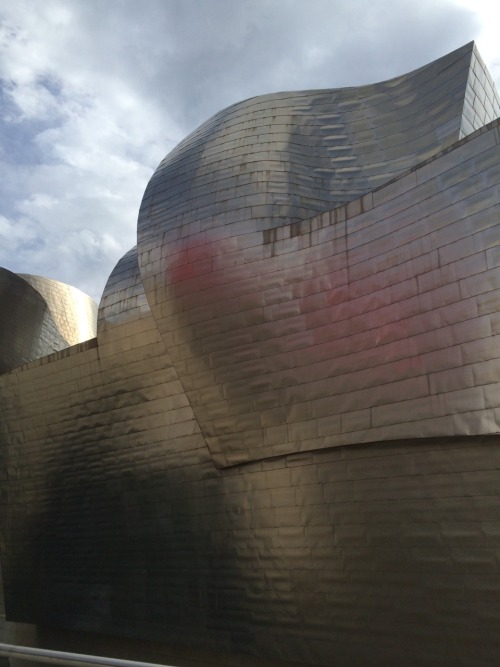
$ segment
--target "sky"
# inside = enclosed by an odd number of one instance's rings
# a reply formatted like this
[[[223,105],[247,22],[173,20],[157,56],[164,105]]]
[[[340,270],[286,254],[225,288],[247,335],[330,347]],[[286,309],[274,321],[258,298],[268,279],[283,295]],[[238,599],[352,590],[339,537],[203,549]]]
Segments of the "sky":
[[[146,185],[162,158],[186,135],[220,109],[245,98],[270,92],[360,85],[387,79],[418,68],[474,39],[500,90],[500,41],[497,37],[500,3],[485,0],[229,0],[0,0],[0,265],[14,272],[47,276],[79,287],[99,302],[105,283],[118,259],[136,243],[137,214]]]

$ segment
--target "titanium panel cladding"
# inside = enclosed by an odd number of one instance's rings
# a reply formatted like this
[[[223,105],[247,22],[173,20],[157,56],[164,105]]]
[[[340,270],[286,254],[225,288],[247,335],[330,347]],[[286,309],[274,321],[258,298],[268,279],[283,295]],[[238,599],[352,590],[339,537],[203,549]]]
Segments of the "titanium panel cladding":
[[[32,360],[45,356],[53,352],[95,337],[96,329],[97,306],[92,299],[78,289],[51,279],[21,274],[17,275],[5,269],[0,269],[0,373]]]
[[[496,430],[496,416],[486,409],[479,421],[472,415],[485,408],[479,387],[455,385],[467,395],[435,392],[435,375],[461,365],[461,351],[450,343],[457,335],[456,317],[468,320],[477,312],[475,303],[455,277],[455,260],[470,266],[476,281],[490,281],[484,257],[470,248],[453,257],[446,248],[473,223],[490,226],[498,213],[495,166],[485,179],[483,166],[496,155],[495,135],[456,149],[452,169],[449,156],[434,160],[435,179],[426,179],[417,167],[499,113],[498,96],[472,43],[419,70],[390,81],[359,88],[266,95],[237,104],[217,114],[166,157],[146,188],[138,223],[138,252],[141,275],[152,313],[215,461],[222,466],[298,451],[403,437],[468,433]],[[457,419],[455,413],[470,413],[469,418]]]
[[[497,666],[500,650],[498,545],[500,532],[500,296],[500,128],[498,99],[492,81],[472,44],[415,72],[363,88],[268,95],[237,104],[211,118],[164,159],[147,188],[140,213],[138,243],[114,268],[101,299],[97,337],[41,358],[39,329],[65,333],[50,281],[0,273],[0,296],[31,315],[29,336],[15,327],[4,329],[4,349],[33,361],[0,376],[1,531],[1,549],[7,619],[108,636],[125,636],[199,648],[203,664],[259,664],[260,657],[310,665]]]

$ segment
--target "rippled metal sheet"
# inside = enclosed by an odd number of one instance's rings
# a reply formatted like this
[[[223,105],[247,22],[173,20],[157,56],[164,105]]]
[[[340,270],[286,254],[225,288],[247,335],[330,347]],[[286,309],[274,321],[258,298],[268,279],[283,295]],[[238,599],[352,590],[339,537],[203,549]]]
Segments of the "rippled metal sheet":
[[[25,274],[17,274],[39,292],[46,302],[56,325],[61,334],[69,346],[94,338],[96,334],[97,304],[88,295],[73,286],[43,277]]]
[[[122,257],[109,277],[100,302],[98,314],[98,331],[102,332],[111,328],[142,317],[150,316],[150,309],[144,291],[137,261],[137,250],[135,246]]]
[[[462,350],[451,343],[465,326],[473,339],[476,326],[462,324],[477,315],[477,304],[466,292],[465,282],[474,280],[479,291],[488,291],[491,278],[486,259],[469,237],[471,221],[479,219],[494,233],[498,202],[496,186],[498,156],[494,132],[400,178],[386,188],[379,184],[443,149],[499,112],[498,94],[471,44],[419,70],[388,82],[360,88],[267,95],[236,104],[212,118],[163,160],[147,188],[138,220],[139,260],[145,291],[161,334],[217,465],[228,465],[299,451],[391,438],[496,431],[498,420],[482,399],[482,390],[462,379],[444,392],[435,390],[435,379],[461,366]],[[455,241],[463,234],[467,248],[454,255]]]
[[[54,280],[22,274],[17,275],[5,269],[0,269],[0,373],[32,360],[94,337],[96,333],[96,315],[97,307],[92,299],[77,289]]]
[[[299,150],[279,167],[291,180],[266,178],[273,157],[248,144],[238,157],[226,146],[215,169],[205,168],[225,143],[225,119],[256,136],[247,110],[286,109],[286,95],[258,98],[221,113],[180,146],[160,169],[170,174],[151,236],[142,231],[138,245],[145,290],[133,248],[113,270],[101,300],[97,338],[32,362],[0,377],[1,552],[8,619],[109,635],[131,636],[207,649],[204,664],[221,664],[211,650],[234,654],[224,659],[231,664],[242,654],[325,665],[477,665],[496,667],[500,650],[497,595],[500,493],[499,400],[500,120],[448,147],[471,129],[496,102],[475,50],[468,47],[408,77],[404,77],[361,90],[378,95],[369,102],[397,120],[400,116],[386,99],[386,91],[406,89],[404,111],[439,118],[431,143],[433,155],[414,167],[415,155],[399,157],[378,132],[379,163],[363,162],[364,176],[383,172],[384,159],[410,170],[348,202],[316,214],[305,192],[323,172],[308,160],[320,151],[309,121],[294,133]],[[252,187],[244,194],[203,191],[212,171],[232,177],[237,172]],[[368,130],[352,89],[339,94],[339,110]],[[212,222],[226,231],[220,236],[204,236],[203,207],[220,207]],[[406,149],[427,158],[425,141],[405,131]],[[249,196],[233,224],[222,207]],[[283,112],[291,122],[303,118],[297,108]],[[245,218],[249,206],[259,221],[254,228]],[[462,106],[452,95],[459,78]],[[191,183],[183,195],[175,189],[185,179]],[[278,191],[285,207],[275,216]],[[450,98],[451,116],[446,117],[446,93]]]

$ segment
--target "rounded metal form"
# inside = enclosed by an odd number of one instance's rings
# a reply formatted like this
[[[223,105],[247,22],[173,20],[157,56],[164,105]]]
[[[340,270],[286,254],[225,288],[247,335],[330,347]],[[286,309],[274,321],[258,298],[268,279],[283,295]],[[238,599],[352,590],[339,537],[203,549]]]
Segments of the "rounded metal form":
[[[98,338],[0,376],[0,450],[2,466],[0,541],[7,619],[58,631],[61,648],[105,641],[107,654],[123,654],[125,637],[133,638],[139,660],[162,641],[166,661],[206,664],[285,664],[400,665],[497,667],[500,644],[498,629],[500,473],[500,118],[473,132],[500,110],[491,80],[471,44],[406,77],[359,89],[266,96],[238,104],[218,114],[167,157],[149,186],[141,212],[138,262],[134,248],[114,268],[101,300]],[[19,276],[4,271],[2,313],[22,313],[5,322],[9,335],[28,321],[28,345],[43,338],[37,332],[56,324],[47,299]]]
[[[251,234],[303,220],[355,199],[376,188],[500,115],[500,104],[491,79],[486,78],[479,56],[471,43],[415,71],[384,82],[358,87],[278,93],[256,97],[233,105],[216,114],[185,139],[161,162],[146,189],[140,210],[138,225],[138,251],[142,277],[151,304],[168,300],[161,277],[176,264],[190,261],[182,255],[187,247],[206,247],[193,255],[196,261],[218,253],[213,244],[229,238],[222,251],[252,245]]]
[[[5,372],[17,366],[92,338],[96,336],[96,304],[91,298],[76,288],[57,281],[37,276],[13,273],[5,269],[0,269],[0,372]]]
[[[96,331],[97,306],[93,299],[77,288],[59,281],[39,276],[24,274],[18,275],[32,286],[45,300],[52,316],[60,333],[66,342],[66,346],[71,346],[95,337]]]
[[[102,295],[98,310],[97,327],[99,332],[103,331],[118,325],[138,319],[151,312],[144,291],[137,261],[137,249],[134,245],[119,261],[110,275]]]
[[[435,204],[428,187],[413,193],[416,166],[435,157],[500,113],[499,98],[472,43],[422,68],[389,81],[356,88],[282,93],[252,98],[221,111],[185,139],[161,163],[146,189],[138,220],[138,256],[145,292],[157,325],[213,456],[224,465],[316,446],[321,434],[313,423],[312,397],[331,402],[317,413],[328,422],[332,441],[339,445],[344,437],[378,440],[390,430],[373,428],[369,420],[354,418],[356,436],[351,434],[346,414],[368,410],[378,403],[398,403],[396,379],[406,378],[410,370],[400,368],[389,377],[380,369],[363,368],[363,382],[378,388],[359,398],[360,380],[353,372],[363,366],[362,355],[345,362],[357,332],[364,335],[361,346],[366,357],[376,353],[381,341],[410,335],[411,327],[401,321],[407,305],[395,302],[413,297],[413,283],[405,282],[407,261],[427,251],[427,229],[416,208],[405,212],[420,197],[430,212]],[[386,286],[371,275],[395,262],[402,266],[395,273],[404,286],[380,297],[388,312],[369,316],[379,298],[366,296]],[[428,410],[429,415],[441,414],[443,408],[435,402]],[[407,353],[417,356],[421,348],[414,340]],[[304,428],[295,430],[288,425],[298,417]],[[406,238],[415,240],[415,248],[403,245]],[[399,200],[387,205],[393,194],[402,194]],[[452,211],[449,215],[461,218],[464,213]],[[275,429],[272,436],[265,435],[267,427]],[[388,223],[398,213],[400,221]]]

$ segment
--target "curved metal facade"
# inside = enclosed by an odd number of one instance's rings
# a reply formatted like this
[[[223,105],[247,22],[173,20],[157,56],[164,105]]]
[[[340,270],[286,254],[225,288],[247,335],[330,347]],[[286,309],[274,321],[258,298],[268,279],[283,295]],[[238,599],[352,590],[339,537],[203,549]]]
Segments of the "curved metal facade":
[[[93,300],[78,289],[51,279],[22,274],[17,275],[5,269],[0,269],[0,372],[5,372],[15,367],[75,344],[95,337],[97,308]]]
[[[45,300],[55,323],[66,343],[66,347],[94,338],[96,334],[97,304],[86,294],[73,286],[54,280],[38,276],[19,274],[19,276],[32,286]]]
[[[434,378],[461,365],[461,355],[448,343],[460,325],[453,320],[436,335],[439,299],[448,310],[477,312],[464,286],[461,293],[452,268],[445,277],[440,268],[454,262],[484,262],[473,249],[455,258],[448,253],[449,235],[471,224],[467,208],[459,202],[464,198],[464,165],[475,159],[466,148],[456,151],[453,168],[444,160],[441,174],[418,178],[413,171],[382,190],[379,185],[457,141],[464,132],[497,117],[500,107],[496,93],[471,44],[415,72],[390,81],[360,88],[270,95],[233,105],[211,119],[164,159],[146,189],[138,223],[138,255],[143,283],[153,314],[215,462],[222,466],[276,455],[333,446],[406,437],[470,433],[469,419],[455,416],[464,412],[464,402],[452,392],[463,388],[463,380],[446,391],[434,389]],[[485,412],[476,432],[489,432],[496,422],[491,413]],[[482,164],[467,185],[470,189],[481,188]],[[490,209],[491,199],[477,206]],[[475,412],[475,398],[466,412]],[[442,187],[454,179],[455,187]]]
[[[144,291],[137,261],[137,251],[135,246],[122,257],[109,277],[102,296],[98,312],[98,331],[103,332],[114,327],[143,317],[150,316],[150,309]]]
[[[198,648],[203,664],[233,664],[236,655],[321,665],[496,665],[500,651],[498,546],[500,531],[500,371],[498,269],[500,262],[500,119],[476,129],[499,111],[497,95],[471,44],[410,75],[362,89],[267,96],[236,105],[212,118],[165,159],[148,187],[140,213],[138,244],[114,268],[100,302],[98,337],[0,376],[3,523],[1,542],[8,619],[105,634],[131,636]],[[354,172],[346,172],[340,154],[353,157]]]

